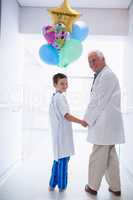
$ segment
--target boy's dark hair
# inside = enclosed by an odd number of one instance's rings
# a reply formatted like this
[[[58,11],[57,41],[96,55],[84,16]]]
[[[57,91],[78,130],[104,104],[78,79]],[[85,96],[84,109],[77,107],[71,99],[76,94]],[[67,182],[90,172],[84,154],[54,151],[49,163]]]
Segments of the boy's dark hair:
[[[66,78],[67,80],[67,76],[66,75],[61,73],[58,73],[54,75],[53,78],[53,84],[57,84],[59,79],[61,79]]]

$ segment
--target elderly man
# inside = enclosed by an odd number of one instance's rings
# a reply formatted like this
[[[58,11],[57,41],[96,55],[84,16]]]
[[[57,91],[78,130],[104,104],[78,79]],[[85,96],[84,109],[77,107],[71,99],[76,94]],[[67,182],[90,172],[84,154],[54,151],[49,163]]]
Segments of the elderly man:
[[[88,183],[85,187],[85,191],[92,194],[96,195],[101,183],[103,176],[105,175],[107,182],[109,186],[109,191],[113,193],[114,195],[119,196],[121,195],[121,189],[119,167],[119,162],[115,147],[115,144],[119,144],[124,143],[124,131],[122,118],[121,111],[121,105],[120,89],[119,82],[116,76],[106,64],[104,56],[101,51],[94,51],[89,54],[88,59],[90,67],[95,73],[94,76],[94,80],[92,85],[90,102],[88,106],[85,114],[84,119],[88,124],[88,134],[87,141],[93,144],[93,149],[91,155],[90,154],[89,167]]]

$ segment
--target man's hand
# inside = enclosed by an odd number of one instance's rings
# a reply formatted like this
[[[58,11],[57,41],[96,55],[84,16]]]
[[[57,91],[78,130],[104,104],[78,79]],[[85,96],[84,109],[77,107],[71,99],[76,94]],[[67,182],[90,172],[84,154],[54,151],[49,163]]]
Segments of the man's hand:
[[[85,121],[83,120],[82,119],[81,124],[83,127],[87,127],[88,125],[89,124]]]

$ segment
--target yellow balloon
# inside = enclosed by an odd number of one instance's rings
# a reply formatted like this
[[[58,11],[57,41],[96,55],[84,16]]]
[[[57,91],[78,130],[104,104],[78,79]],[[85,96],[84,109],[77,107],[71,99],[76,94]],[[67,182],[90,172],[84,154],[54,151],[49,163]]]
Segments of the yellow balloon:
[[[61,23],[65,25],[68,32],[71,32],[72,30],[72,26],[75,21],[80,17],[80,13],[73,9],[71,7],[68,1],[69,0],[64,0],[63,4],[59,7],[51,9],[48,10],[50,14],[52,17],[53,22],[54,24]]]

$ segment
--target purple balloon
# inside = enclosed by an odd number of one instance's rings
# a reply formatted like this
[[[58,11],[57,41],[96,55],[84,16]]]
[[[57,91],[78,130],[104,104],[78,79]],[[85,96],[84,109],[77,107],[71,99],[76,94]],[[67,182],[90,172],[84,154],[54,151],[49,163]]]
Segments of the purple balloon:
[[[56,38],[56,34],[55,30],[53,26],[48,25],[48,26],[42,28],[42,32],[45,39],[47,40],[48,44],[53,44],[54,43]]]

